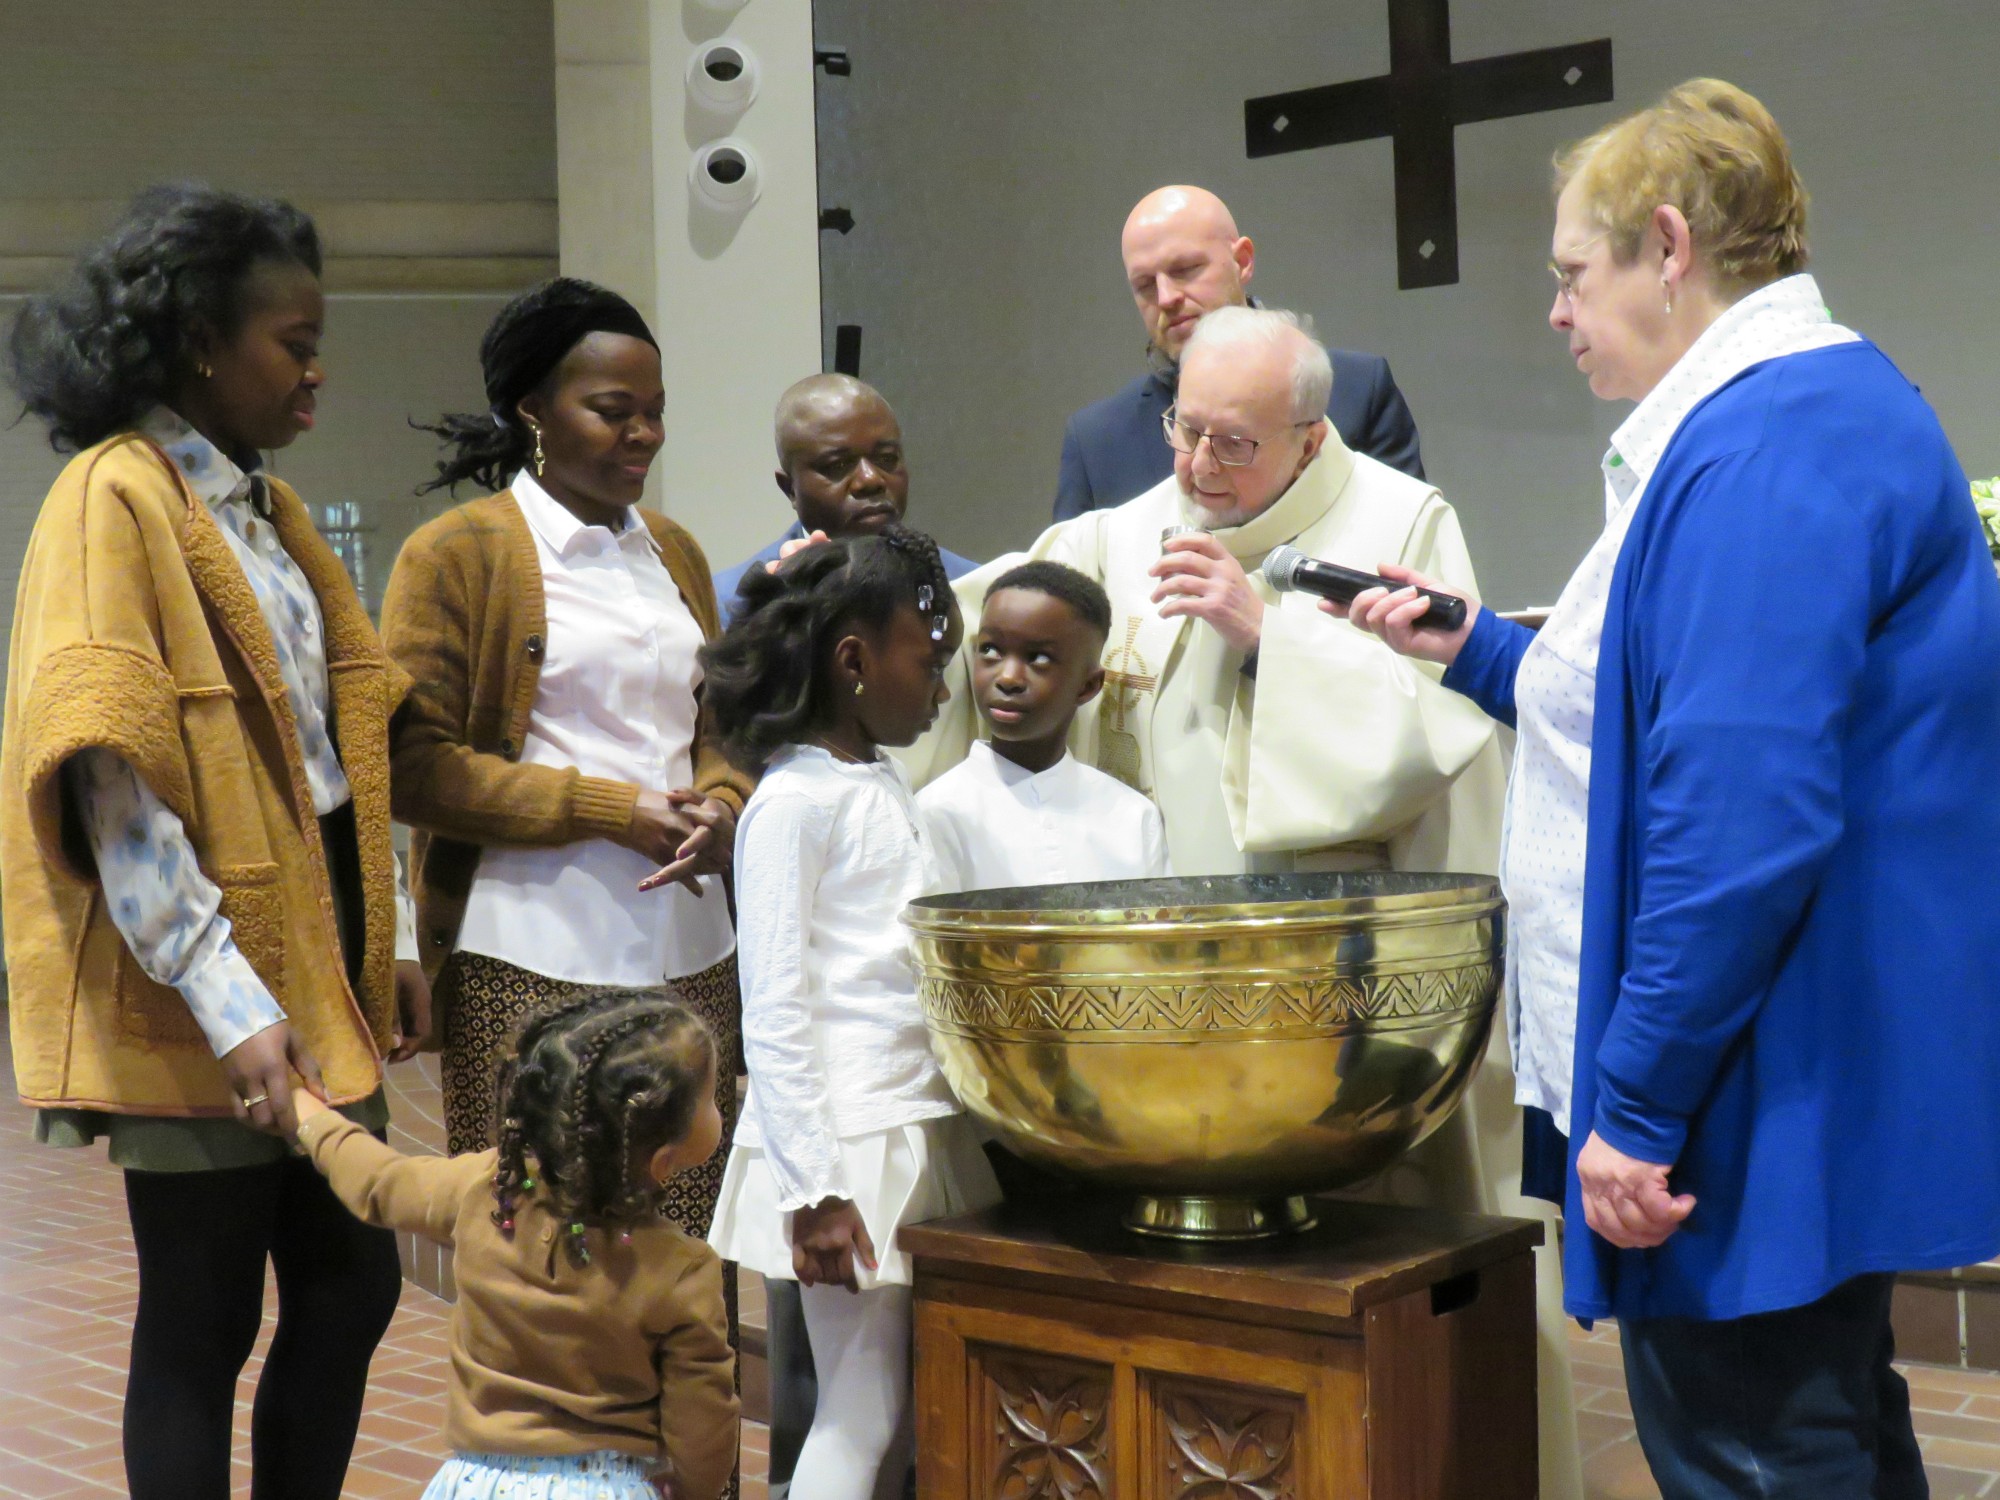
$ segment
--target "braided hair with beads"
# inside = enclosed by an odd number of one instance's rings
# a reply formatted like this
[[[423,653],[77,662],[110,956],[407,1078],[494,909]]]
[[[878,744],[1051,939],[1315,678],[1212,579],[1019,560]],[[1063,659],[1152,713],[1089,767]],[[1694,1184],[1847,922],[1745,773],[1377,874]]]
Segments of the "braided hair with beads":
[[[659,1190],[643,1174],[643,1165],[658,1151],[687,1137],[717,1057],[714,1040],[703,1021],[663,989],[606,989],[589,990],[534,1015],[521,1032],[514,1057],[504,1066],[499,1086],[499,1135],[493,1220],[511,1235],[519,1206],[531,1195],[561,1226],[557,1238],[573,1266],[589,1265],[591,1228],[625,1232],[658,1212]]]
[[[738,766],[759,772],[783,746],[806,741],[829,710],[828,668],[835,643],[857,627],[879,632],[900,609],[917,608],[934,640],[944,640],[957,605],[937,543],[926,533],[893,523],[874,533],[835,539],[803,548],[773,570],[750,567],[739,582],[736,611],[724,636],[701,649],[704,712],[716,726],[726,751]]]

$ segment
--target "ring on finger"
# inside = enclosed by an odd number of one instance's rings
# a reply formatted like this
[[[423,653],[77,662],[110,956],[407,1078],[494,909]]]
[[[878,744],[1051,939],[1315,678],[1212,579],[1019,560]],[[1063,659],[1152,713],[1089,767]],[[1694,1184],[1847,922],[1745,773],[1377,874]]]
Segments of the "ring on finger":
[[[251,1096],[244,1096],[241,1101],[246,1108],[253,1108],[269,1101],[268,1091]]]

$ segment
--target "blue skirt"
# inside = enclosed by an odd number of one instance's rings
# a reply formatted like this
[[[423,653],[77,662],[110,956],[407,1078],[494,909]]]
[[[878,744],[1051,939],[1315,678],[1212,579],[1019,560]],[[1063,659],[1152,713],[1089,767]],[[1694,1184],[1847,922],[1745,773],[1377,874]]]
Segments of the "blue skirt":
[[[658,1466],[654,1459],[613,1452],[596,1452],[562,1457],[459,1454],[447,1461],[423,1492],[422,1500],[659,1500],[659,1493],[649,1477]]]

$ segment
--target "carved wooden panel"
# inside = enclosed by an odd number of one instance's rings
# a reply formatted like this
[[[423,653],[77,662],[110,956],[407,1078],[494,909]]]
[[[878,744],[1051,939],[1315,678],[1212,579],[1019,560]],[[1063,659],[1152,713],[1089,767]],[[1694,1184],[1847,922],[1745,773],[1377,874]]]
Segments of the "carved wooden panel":
[[[1299,1476],[1297,1443],[1304,1407],[1296,1395],[1156,1377],[1151,1384],[1155,1428],[1154,1451],[1160,1470],[1146,1491],[1168,1500],[1297,1500]]]
[[[973,1442],[987,1449],[987,1462],[979,1466],[989,1477],[983,1494],[993,1500],[1110,1500],[1112,1370],[1106,1366],[1024,1355],[1016,1351],[981,1351],[976,1360],[983,1388],[974,1409],[981,1414]]]

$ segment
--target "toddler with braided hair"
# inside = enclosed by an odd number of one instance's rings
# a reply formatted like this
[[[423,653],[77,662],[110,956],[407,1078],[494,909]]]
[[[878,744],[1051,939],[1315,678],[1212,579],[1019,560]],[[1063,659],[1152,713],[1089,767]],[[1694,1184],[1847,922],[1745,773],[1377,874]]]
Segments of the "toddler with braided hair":
[[[914,743],[947,695],[942,677],[963,632],[936,545],[923,535],[894,525],[876,535],[823,541],[742,580],[732,626],[703,652],[704,704],[733,760],[762,777],[738,824],[736,852],[739,957],[749,1091],[725,1172],[709,1242],[724,1256],[771,1279],[797,1282],[819,1386],[815,1413],[791,1479],[790,1500],[861,1500],[902,1486],[910,1424],[911,1270],[894,1241],[900,1225],[989,1205],[1000,1196],[988,1162],[930,1052],[901,914],[908,901],[940,888],[936,863],[906,776],[882,750]]]
[[[722,1133],[715,1098],[716,1046],[704,1022],[662,990],[597,989],[531,1016],[500,1081],[498,1148],[453,1158],[404,1156],[300,1090],[298,1140],[349,1211],[370,1224],[412,1232],[453,1247],[457,1297],[450,1321],[451,1376],[446,1434],[455,1452],[424,1492],[427,1500],[715,1500],[728,1485],[737,1459],[739,1417],[719,1261],[714,1251],[660,1216],[661,1191],[672,1177],[709,1159]]]

